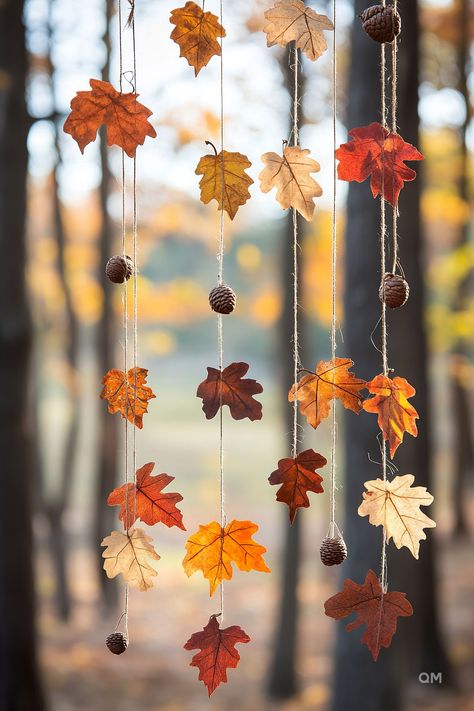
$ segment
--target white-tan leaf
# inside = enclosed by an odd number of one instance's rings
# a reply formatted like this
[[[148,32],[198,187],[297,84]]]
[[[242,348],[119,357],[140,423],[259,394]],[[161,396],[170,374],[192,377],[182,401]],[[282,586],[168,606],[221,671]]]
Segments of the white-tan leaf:
[[[126,532],[112,531],[110,535],[104,538],[101,545],[107,547],[101,556],[105,559],[104,568],[108,577],[113,578],[121,573],[128,584],[142,591],[146,591],[153,586],[152,578],[157,575],[155,568],[150,564],[150,560],[159,560],[160,556],[156,552],[151,544],[152,538],[141,529],[133,528]]]
[[[323,31],[330,31],[334,29],[333,23],[327,16],[318,14],[301,0],[281,0],[264,13],[268,22],[263,29],[267,36],[267,46],[278,45],[284,47],[291,41],[295,41],[297,46],[310,60],[315,61],[327,50],[327,43]]]

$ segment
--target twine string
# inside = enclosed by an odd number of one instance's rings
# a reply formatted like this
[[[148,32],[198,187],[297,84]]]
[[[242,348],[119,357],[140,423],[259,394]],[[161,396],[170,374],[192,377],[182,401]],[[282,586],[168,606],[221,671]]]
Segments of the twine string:
[[[337,168],[335,154],[337,142],[337,15],[336,0],[333,0],[333,23],[334,27],[333,34],[332,69],[332,110],[333,148],[333,191],[332,214],[332,243],[331,266],[332,295],[331,314],[331,356],[333,367],[335,363],[337,346],[336,334],[337,328],[337,209]],[[337,429],[335,386],[333,376],[332,391],[331,452],[330,493],[330,523],[329,536],[334,537],[336,533],[336,455]]]
[[[293,379],[295,395],[293,403],[292,458],[296,458],[298,453],[298,400],[296,396],[298,387],[298,378],[300,363],[299,332],[299,317],[298,306],[299,276],[298,253],[299,246],[298,239],[298,222],[297,211],[293,207],[292,212],[293,238]],[[296,147],[299,143],[299,62],[298,49],[295,42],[294,49],[294,57],[293,70],[294,80],[293,103],[293,124],[292,128],[293,144]],[[291,47],[290,49],[290,63],[291,61]]]
[[[392,64],[391,109],[391,129],[392,133],[397,133],[397,124],[398,102],[397,96],[398,84],[398,43],[396,37],[392,43]],[[397,269],[398,257],[398,205],[393,206],[392,237],[392,263],[391,272],[395,274]],[[393,0],[393,5],[394,13],[398,12],[398,0]]]

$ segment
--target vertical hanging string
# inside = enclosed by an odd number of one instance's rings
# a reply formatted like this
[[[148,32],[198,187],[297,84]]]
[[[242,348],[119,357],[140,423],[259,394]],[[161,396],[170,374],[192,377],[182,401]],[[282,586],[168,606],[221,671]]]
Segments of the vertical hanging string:
[[[133,260],[134,267],[133,272],[133,355],[134,381],[134,420],[137,396],[138,341],[138,285],[137,281],[138,265],[138,246],[137,223],[137,161],[136,152],[133,158],[132,206],[132,238]],[[132,38],[133,70],[133,92],[137,94],[137,69],[136,46],[135,9],[135,0],[129,0],[131,8],[130,13],[130,23]],[[136,427],[134,424],[133,431],[133,451],[132,455],[133,477],[135,482],[137,467],[137,454]],[[133,503],[133,518],[135,521],[136,513],[136,489],[134,486]]]
[[[333,0],[333,25],[332,82],[333,143],[333,193],[332,216],[332,262],[331,266],[332,276],[331,346],[331,357],[333,364],[336,357],[337,344],[336,339],[337,315],[336,311],[337,307],[336,297],[337,291],[337,170],[335,154],[337,141],[337,19],[336,0]],[[332,389],[332,413],[331,436],[331,470],[330,493],[330,524],[329,537],[334,537],[338,531],[335,520],[336,516],[336,451],[337,431],[335,387],[333,382]]]
[[[223,36],[220,40],[221,49],[220,60],[220,146],[222,174],[221,179],[222,184],[219,243],[218,256],[218,285],[223,285],[224,247],[224,236],[225,221],[224,216],[225,182],[224,145],[224,74],[223,51]],[[221,382],[220,387],[219,430],[219,477],[220,499],[220,524],[223,529],[226,525],[226,519],[224,497],[224,452],[223,429],[222,384],[223,360],[223,326],[222,315],[218,313],[217,318],[218,342],[218,358]],[[220,585],[220,623],[223,624],[224,612],[224,585],[223,580]],[[223,0],[220,0],[220,24],[223,28]]]
[[[293,380],[295,393],[297,392],[298,384],[298,373],[300,365],[299,342],[298,303],[298,285],[299,281],[298,258],[298,221],[297,212],[294,207],[292,211],[293,233],[293,367]],[[293,109],[293,124],[292,128],[293,140],[293,145],[298,147],[299,141],[299,61],[298,50],[295,42],[294,51],[294,57],[293,72],[294,76]],[[292,457],[296,459],[298,452],[298,401],[296,396],[293,403]],[[290,50],[290,62],[291,60],[291,48]]]
[[[391,129],[392,133],[397,133],[397,96],[398,80],[398,43],[396,37],[392,44],[392,76],[391,109]],[[396,273],[398,258],[398,207],[396,204],[393,208],[392,237],[392,263],[391,272]],[[398,12],[398,0],[393,0],[393,5],[394,13]]]

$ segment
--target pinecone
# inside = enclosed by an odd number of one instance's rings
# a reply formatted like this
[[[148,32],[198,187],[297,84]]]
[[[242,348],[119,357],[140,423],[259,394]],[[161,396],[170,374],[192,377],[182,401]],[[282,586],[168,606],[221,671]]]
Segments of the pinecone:
[[[362,21],[364,31],[373,39],[380,43],[391,43],[401,31],[401,18],[398,12],[391,6],[385,6],[378,4],[368,8],[359,16]]]
[[[320,551],[320,555],[322,563],[327,566],[339,565],[347,558],[347,547],[342,537],[337,537],[333,538],[327,537],[322,540]]]
[[[406,280],[402,276],[391,273],[386,273],[380,286],[379,293],[380,300],[390,308],[397,308],[402,306],[407,302],[409,295],[409,286]]]
[[[132,259],[127,255],[115,255],[108,260],[105,271],[106,275],[111,282],[120,284],[131,277],[133,273],[134,267]]]
[[[119,655],[126,651],[128,644],[128,638],[124,633],[120,632],[114,632],[109,635],[106,639],[106,645],[111,652],[116,655]]]
[[[222,284],[212,289],[209,295],[209,302],[212,310],[220,314],[229,314],[234,310],[236,303],[236,296],[233,290],[229,286]]]

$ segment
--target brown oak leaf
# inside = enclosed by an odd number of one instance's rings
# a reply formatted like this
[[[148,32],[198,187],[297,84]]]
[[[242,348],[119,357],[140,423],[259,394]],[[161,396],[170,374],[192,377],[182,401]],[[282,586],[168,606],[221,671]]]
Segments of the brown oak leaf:
[[[357,618],[346,626],[347,631],[351,631],[363,625],[366,626],[361,642],[367,645],[375,662],[382,647],[388,648],[396,631],[398,617],[407,617],[413,614],[413,607],[406,598],[406,594],[401,592],[389,592],[383,593],[379,580],[373,571],[369,569],[364,583],[360,585],[349,579],[345,579],[343,591],[329,598],[325,603],[325,614],[337,620],[355,613]]]
[[[182,512],[175,506],[184,498],[178,493],[163,493],[163,489],[175,479],[164,472],[155,476],[151,475],[156,463],[150,462],[138,469],[133,483],[127,483],[113,490],[108,496],[107,503],[111,506],[120,506],[119,518],[124,524],[125,528],[132,526],[138,518],[147,525],[153,526],[157,523],[162,523],[169,527],[176,526],[186,531],[182,521]]]
[[[354,365],[352,360],[345,358],[337,358],[333,361],[319,361],[315,372],[304,375],[290,390],[288,398],[292,403],[295,399],[299,400],[301,413],[305,416],[308,422],[313,428],[317,428],[323,419],[327,418],[330,412],[330,408],[333,397],[339,399],[346,408],[358,413],[362,408],[360,392],[366,387],[366,383],[350,372],[350,368]]]
[[[126,418],[140,430],[143,426],[143,414],[148,411],[148,401],[156,397],[151,388],[145,385],[148,372],[146,368],[130,368],[126,375],[122,370],[113,369],[107,372],[102,381],[104,386],[100,396],[103,399],[108,400],[108,411],[112,414],[120,412],[123,418]],[[135,380],[136,382],[136,399],[135,396]]]
[[[159,560],[160,556],[156,552],[151,544],[152,539],[141,529],[130,529],[126,532],[112,531],[110,535],[104,538],[101,545],[107,547],[102,556],[104,560],[104,568],[108,577],[113,578],[122,573],[125,580],[130,586],[138,588],[142,592],[153,586],[152,578],[157,575],[155,568],[150,564],[150,560]]]
[[[221,54],[221,47],[217,39],[225,37],[226,33],[224,29],[219,23],[218,17],[210,12],[204,12],[202,8],[194,2],[188,1],[186,5],[171,12],[170,22],[175,25],[170,37],[180,46],[180,56],[186,58],[189,65],[193,67],[196,77],[201,69],[206,66],[212,57]]]
[[[221,376],[221,371],[211,367],[207,367],[208,377],[198,387],[196,396],[203,400],[202,408],[207,419],[211,419],[218,413],[221,403],[228,406],[232,417],[237,420],[247,418],[253,421],[262,419],[262,405],[252,397],[263,392],[263,387],[256,381],[252,379],[243,379],[249,368],[248,364],[243,362],[231,363],[224,369]]]
[[[281,0],[265,12],[265,18],[269,21],[263,29],[267,36],[267,43],[269,47],[276,45],[286,47],[289,42],[295,41],[297,48],[302,50],[309,59],[313,61],[318,59],[327,49],[327,43],[323,31],[334,30],[334,25],[327,16],[318,14],[301,0]]]
[[[278,468],[269,477],[270,484],[275,485],[282,484],[276,495],[277,501],[288,504],[290,522],[293,523],[298,507],[310,507],[307,491],[321,494],[324,490],[322,486],[323,479],[316,470],[326,465],[328,460],[313,450],[309,449],[298,454],[296,458],[289,458],[281,459],[278,463]]]
[[[96,139],[97,133],[101,125],[105,125],[107,129],[107,145],[117,145],[121,148],[131,157],[135,157],[137,146],[143,144],[147,136],[152,138],[156,137],[156,131],[148,120],[152,113],[147,107],[137,101],[138,93],[122,93],[116,90],[110,83],[90,78],[91,91],[81,91],[71,100],[71,111],[64,125],[64,131],[72,136],[78,144],[82,153],[87,145]]]
[[[232,221],[240,206],[244,205],[250,197],[249,187],[254,181],[246,174],[245,169],[250,167],[251,163],[245,155],[235,152],[224,151],[217,154],[208,154],[201,158],[195,171],[196,175],[203,175],[200,182],[201,200],[206,205],[213,199],[217,200],[219,210],[225,209]]]
[[[250,637],[238,626],[231,626],[222,630],[217,619],[217,615],[212,615],[203,630],[193,634],[183,647],[188,651],[199,649],[199,653],[195,654],[189,664],[199,669],[199,679],[207,686],[209,697],[220,684],[227,682],[227,669],[236,668],[241,657],[235,647],[237,643],[250,643]]]

